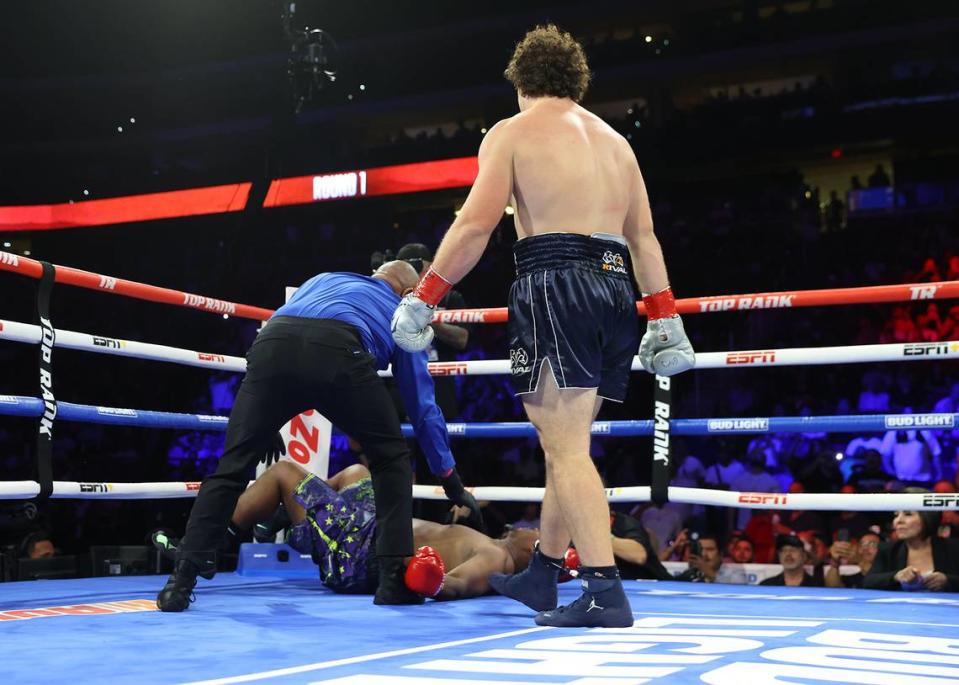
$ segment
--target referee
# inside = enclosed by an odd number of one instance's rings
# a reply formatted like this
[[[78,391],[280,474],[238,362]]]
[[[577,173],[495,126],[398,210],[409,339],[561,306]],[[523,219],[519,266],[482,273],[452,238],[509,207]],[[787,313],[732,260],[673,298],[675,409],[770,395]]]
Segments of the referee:
[[[156,600],[161,611],[178,612],[188,609],[197,577],[212,578],[216,571],[216,548],[226,533],[237,500],[246,487],[257,461],[269,450],[277,431],[293,416],[313,408],[362,444],[370,463],[377,519],[376,554],[379,564],[379,579],[374,604],[410,604],[424,601],[404,586],[404,558],[413,555],[411,470],[408,447],[402,435],[398,415],[381,378],[375,372],[391,365],[418,440],[451,502],[471,508],[473,521],[481,521],[478,504],[461,484],[449,446],[445,422],[435,400],[425,352],[409,353],[395,347],[389,323],[402,294],[416,285],[419,275],[406,261],[387,261],[371,277],[350,273],[322,273],[305,282],[263,327],[247,354],[247,373],[238,391],[226,433],[225,448],[215,473],[203,481],[178,550],[173,572]]]

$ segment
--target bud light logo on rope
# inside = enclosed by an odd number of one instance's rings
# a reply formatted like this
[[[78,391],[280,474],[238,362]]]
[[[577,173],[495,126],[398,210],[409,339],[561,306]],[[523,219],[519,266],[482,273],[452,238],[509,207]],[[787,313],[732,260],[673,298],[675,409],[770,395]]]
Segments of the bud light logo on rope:
[[[776,350],[765,350],[761,351],[728,352],[726,356],[726,365],[751,365],[772,364],[776,362]]]
[[[918,414],[914,415],[887,415],[884,420],[885,428],[890,429],[921,428],[952,428],[955,424],[954,415],[950,414]]]
[[[768,432],[769,428],[769,418],[743,418],[741,419],[714,419],[708,420],[707,426],[708,432],[746,432],[750,433],[759,432]]]

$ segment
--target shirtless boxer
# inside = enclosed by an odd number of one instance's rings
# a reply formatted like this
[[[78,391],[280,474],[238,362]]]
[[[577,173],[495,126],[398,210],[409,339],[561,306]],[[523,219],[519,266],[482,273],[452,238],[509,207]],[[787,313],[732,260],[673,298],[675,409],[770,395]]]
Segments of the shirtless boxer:
[[[660,245],[655,235],[644,181],[630,144],[603,121],[577,104],[584,96],[590,76],[582,46],[552,25],[531,30],[517,46],[505,74],[516,88],[520,113],[493,126],[479,149],[479,173],[464,206],[441,243],[431,267],[412,294],[404,298],[393,317],[392,330],[398,345],[409,350],[421,349],[430,343],[433,308],[451,286],[463,278],[478,262],[507,205],[512,204],[518,239],[513,249],[518,273],[509,297],[510,358],[514,389],[522,397],[527,415],[536,428],[546,457],[546,491],[542,508],[540,545],[526,572],[490,579],[494,588],[538,611],[537,625],[623,627],[632,625],[631,609],[615,567],[609,532],[608,506],[599,476],[589,456],[590,425],[603,399],[624,400],[633,355],[639,339],[631,270],[644,295],[649,321],[638,352],[645,370],[668,376],[692,368],[696,358],[676,310]],[[580,555],[583,596],[557,610],[556,562],[563,554],[571,537]]]
[[[291,461],[280,461],[269,468],[240,496],[231,519],[231,529],[241,531],[273,519],[279,504],[283,503],[288,520],[264,532],[271,536],[277,529],[291,525],[287,541],[297,551],[310,554],[319,567],[321,581],[333,591],[345,593],[372,593],[376,590],[380,565],[375,554],[376,512],[369,470],[361,465],[350,466],[324,482]],[[513,529],[504,538],[494,539],[464,525],[444,525],[413,518],[413,540],[417,551],[406,567],[404,580],[408,588],[421,595],[441,600],[465,599],[490,593],[489,577],[494,573],[518,573],[528,566],[538,530]],[[154,542],[167,557],[174,555],[177,542],[155,535]]]

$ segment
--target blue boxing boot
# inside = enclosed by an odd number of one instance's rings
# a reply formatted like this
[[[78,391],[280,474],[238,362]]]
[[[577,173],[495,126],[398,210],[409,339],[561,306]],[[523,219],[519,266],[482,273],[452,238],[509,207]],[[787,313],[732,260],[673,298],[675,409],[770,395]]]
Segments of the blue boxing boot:
[[[630,604],[625,594],[619,574],[615,566],[609,567],[580,567],[579,573],[584,593],[572,603],[552,610],[542,611],[535,617],[535,623],[542,626],[563,627],[583,627],[624,628],[633,626],[633,616]]]
[[[498,593],[521,602],[535,611],[542,612],[556,607],[558,600],[557,585],[559,574],[563,567],[563,559],[549,557],[541,552],[537,541],[534,552],[526,569],[519,573],[510,575],[504,574],[492,574],[489,579],[490,586]]]

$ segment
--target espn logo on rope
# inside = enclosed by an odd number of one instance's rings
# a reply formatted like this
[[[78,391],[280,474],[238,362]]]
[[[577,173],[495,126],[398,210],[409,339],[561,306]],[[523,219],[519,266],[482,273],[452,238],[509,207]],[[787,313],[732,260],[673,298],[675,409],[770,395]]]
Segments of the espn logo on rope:
[[[959,352],[959,342],[953,341],[952,342],[926,343],[913,343],[905,344],[903,350],[903,356],[907,357],[918,356],[945,356]]]
[[[769,428],[769,418],[745,418],[743,419],[717,419],[709,420],[707,424],[707,430],[710,432],[768,432]]]
[[[80,493],[92,493],[103,494],[111,492],[113,489],[113,483],[82,483],[78,483]]]
[[[615,273],[626,274],[625,263],[621,254],[610,251],[605,251],[602,259],[603,263],[600,267],[606,271],[611,271]]]
[[[725,362],[727,366],[734,365],[753,365],[772,364],[776,362],[776,350],[765,350],[761,351],[729,352],[726,356]]]
[[[93,336],[93,346],[102,347],[109,349],[121,349],[125,346],[125,342],[120,340],[102,337]]]
[[[198,360],[203,362],[226,363],[226,360],[224,356],[215,354],[207,353],[197,353]]]
[[[922,505],[925,507],[959,507],[959,494],[950,493],[948,494],[929,494],[923,496]]]
[[[795,294],[785,295],[748,296],[735,298],[722,297],[713,299],[704,299],[699,302],[700,312],[711,312],[739,310],[783,308],[792,308]]]
[[[786,505],[788,500],[788,496],[784,494],[750,493],[740,493],[738,499],[738,503],[743,504],[770,505]]]
[[[457,435],[462,436],[466,434],[466,423],[446,423],[447,431],[448,435]]]
[[[931,427],[940,428],[952,428],[955,424],[954,415],[950,414],[918,414],[916,415],[891,415],[884,418],[885,428],[890,429],[919,428],[927,428]]]
[[[444,376],[467,375],[467,364],[462,362],[437,362],[429,365],[429,372],[431,376]]]

